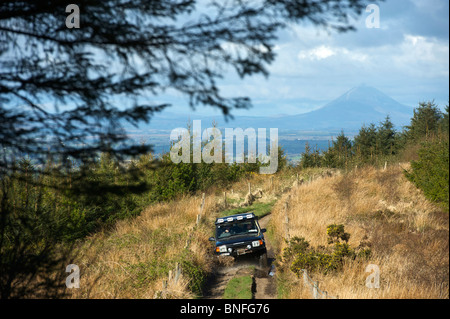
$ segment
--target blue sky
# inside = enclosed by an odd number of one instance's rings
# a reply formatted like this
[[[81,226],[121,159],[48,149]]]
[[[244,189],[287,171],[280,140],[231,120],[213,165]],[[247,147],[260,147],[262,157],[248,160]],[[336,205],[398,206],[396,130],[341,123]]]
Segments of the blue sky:
[[[363,84],[375,87],[401,103],[415,108],[419,102],[433,100],[442,108],[449,102],[449,0],[387,0],[379,5],[380,13],[380,28],[367,28],[365,22],[370,13],[365,13],[357,20],[353,22],[358,31],[340,34],[309,25],[293,25],[281,33],[275,47],[277,58],[269,67],[270,77],[256,76],[242,80],[233,74],[227,75],[219,85],[221,92],[226,96],[249,96],[254,106],[251,110],[233,110],[234,115],[270,116],[280,114],[296,114],[303,113],[319,108],[352,88]],[[199,106],[195,113],[190,111],[186,99],[174,94],[168,93],[158,99],[174,105],[162,113],[186,113],[207,115],[220,114],[210,107]]]

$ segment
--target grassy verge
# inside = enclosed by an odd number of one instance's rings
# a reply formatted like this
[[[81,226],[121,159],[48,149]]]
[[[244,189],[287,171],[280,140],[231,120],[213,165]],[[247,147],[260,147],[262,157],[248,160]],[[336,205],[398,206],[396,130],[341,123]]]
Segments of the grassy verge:
[[[256,216],[260,218],[265,216],[270,213],[272,208],[276,201],[270,201],[272,202],[265,203],[259,202],[254,204],[250,206],[232,209],[223,211],[220,213],[220,217],[226,216],[243,213],[249,212],[253,212]]]
[[[242,276],[236,277],[230,280],[224,292],[223,299],[252,299],[253,297],[252,286],[253,288],[253,276],[249,275]]]
[[[210,246],[206,234],[211,230],[213,217],[209,214],[204,214],[200,224],[195,227],[201,196],[190,196],[166,203],[161,203],[150,206],[141,213],[138,217],[117,222],[114,231],[98,233],[86,240],[83,244],[80,255],[74,263],[80,266],[80,270],[83,274],[80,284],[80,289],[69,291],[69,297],[76,298],[112,298],[131,299],[154,298],[163,288],[163,281],[167,280],[169,271],[173,271],[177,262],[182,268],[181,278],[176,282],[169,282],[164,294],[165,298],[194,298],[200,294],[207,274],[211,269]],[[216,199],[211,196],[206,198],[205,207],[205,212],[212,212]]]

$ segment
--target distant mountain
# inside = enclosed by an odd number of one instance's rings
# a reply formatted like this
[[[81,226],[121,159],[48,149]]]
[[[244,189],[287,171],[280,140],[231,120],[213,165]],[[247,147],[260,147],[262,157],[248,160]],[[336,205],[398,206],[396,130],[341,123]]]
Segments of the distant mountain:
[[[233,120],[226,123],[222,116],[190,116],[178,114],[165,113],[156,115],[151,122],[140,130],[151,129],[170,130],[177,127],[185,127],[189,121],[198,119],[202,120],[202,128],[210,127],[213,121],[217,123],[219,127],[240,127],[244,129],[249,127],[258,128],[277,128],[281,130],[312,131],[323,131],[336,132],[342,129],[347,132],[352,131],[356,131],[364,125],[368,125],[371,123],[377,124],[383,121],[388,114],[392,122],[398,128],[408,124],[413,114],[413,108],[401,104],[375,88],[367,86],[360,86],[350,90],[341,96],[318,109],[307,113],[296,115],[286,115],[273,117],[253,116],[238,116]]]
[[[341,96],[325,105],[321,108],[307,113],[288,117],[286,125],[290,127],[296,125],[298,128],[320,130],[351,129],[358,129],[363,125],[372,123],[377,124],[383,121],[388,114],[395,126],[400,127],[409,124],[410,120],[413,115],[413,108],[401,104],[385,94],[374,88],[366,86],[360,86],[350,90]]]

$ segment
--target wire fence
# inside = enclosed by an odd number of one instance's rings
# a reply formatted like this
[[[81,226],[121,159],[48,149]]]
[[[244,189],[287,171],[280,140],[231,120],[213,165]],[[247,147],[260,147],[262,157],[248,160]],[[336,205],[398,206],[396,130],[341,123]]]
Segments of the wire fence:
[[[164,299],[170,297],[170,287],[176,286],[182,275],[182,269],[180,264],[176,262],[175,269],[169,271],[167,279],[162,281],[162,290],[156,291],[154,297],[157,299]],[[329,295],[327,291],[324,291],[319,288],[319,282],[312,279],[308,274],[307,269],[302,269],[303,277],[303,283],[310,291],[313,299],[339,299],[339,296],[335,296]],[[197,215],[195,224],[192,226],[192,230],[186,241],[184,248],[188,250],[192,239],[193,232],[197,227],[201,221],[204,214],[205,198],[205,193],[203,193],[198,215]],[[285,237],[289,243],[290,240],[289,223],[289,206],[290,196],[289,194],[284,204],[285,220]],[[304,183],[303,179],[300,179],[297,173],[295,186],[298,187]],[[223,197],[225,208],[226,206],[226,194],[224,191]],[[251,187],[249,182],[249,192],[251,192]],[[273,185],[273,180],[271,180],[271,188]],[[305,183],[309,184],[310,180]]]
[[[155,292],[153,299],[165,299],[171,296],[171,287],[176,287],[181,277],[182,273],[182,269],[181,265],[177,262],[174,270],[169,270],[168,277],[162,281],[162,289]],[[195,224],[193,225],[185,244],[184,249],[189,249],[192,238],[194,231],[197,227],[201,221],[204,214],[205,198],[205,193],[203,193],[201,203],[199,209],[199,214],[197,214]]]
[[[339,299],[339,296],[333,296],[329,295],[327,291],[322,291],[319,287],[319,282],[312,279],[308,274],[306,269],[301,269],[303,276],[303,282],[305,287],[309,288],[313,299]],[[285,238],[289,244],[290,241],[289,222],[289,206],[290,196],[289,194],[284,204],[285,222],[284,220]]]
[[[314,281],[308,274],[306,269],[302,269],[303,275],[303,282],[305,287],[309,288],[310,291],[313,299],[339,299],[339,296],[333,296],[329,295],[327,291],[324,291],[319,288],[319,283],[318,281]]]

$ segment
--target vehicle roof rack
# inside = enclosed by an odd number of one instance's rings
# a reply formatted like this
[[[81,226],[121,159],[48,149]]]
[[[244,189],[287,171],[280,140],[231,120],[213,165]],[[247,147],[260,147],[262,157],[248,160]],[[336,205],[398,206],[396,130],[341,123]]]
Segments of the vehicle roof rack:
[[[252,212],[249,212],[245,213],[233,215],[217,218],[215,222],[216,225],[219,224],[230,222],[239,221],[249,219],[256,219],[256,217],[254,213]]]

